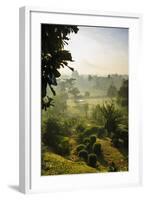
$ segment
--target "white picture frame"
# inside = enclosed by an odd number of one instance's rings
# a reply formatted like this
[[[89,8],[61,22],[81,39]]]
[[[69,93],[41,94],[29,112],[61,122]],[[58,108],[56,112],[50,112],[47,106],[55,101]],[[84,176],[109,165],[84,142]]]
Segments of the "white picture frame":
[[[19,176],[20,182],[20,191],[24,193],[43,192],[68,190],[77,189],[96,189],[102,187],[133,186],[140,185],[142,181],[142,147],[140,116],[140,108],[138,96],[139,96],[139,71],[141,68],[139,60],[140,50],[141,21],[142,17],[140,14],[103,12],[95,11],[64,11],[52,10],[44,8],[22,7],[24,8],[20,8],[20,61],[20,128],[20,158],[19,156],[20,172]],[[41,177],[40,172],[40,113],[41,109],[40,104],[40,25],[41,23],[85,25],[96,26],[121,27],[129,28],[129,97],[129,171],[127,172],[108,173],[75,175],[71,175],[51,176]]]

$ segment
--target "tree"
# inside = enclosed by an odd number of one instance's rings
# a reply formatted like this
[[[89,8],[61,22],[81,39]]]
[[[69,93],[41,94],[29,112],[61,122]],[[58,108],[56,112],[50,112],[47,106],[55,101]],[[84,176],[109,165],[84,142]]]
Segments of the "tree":
[[[77,98],[77,96],[78,96],[80,92],[78,88],[77,87],[74,87],[69,91],[70,93],[71,94],[75,97],[73,98]]]
[[[128,80],[123,80],[122,86],[120,88],[118,93],[120,104],[123,106],[127,106],[128,108]]]
[[[86,99],[87,98],[90,96],[90,92],[88,91],[86,91],[84,95]]]
[[[85,103],[83,107],[85,112],[85,116],[87,119],[88,115],[89,105],[88,103]]]
[[[70,93],[70,92],[74,87],[75,83],[73,82],[77,79],[71,78],[67,79],[62,79],[57,82],[59,83],[58,87],[61,93],[63,92],[64,94],[64,92],[69,93]]]
[[[88,81],[94,80],[92,79],[94,78],[90,75],[88,75]]]
[[[74,69],[70,67],[69,68],[68,61],[73,62],[72,57],[70,52],[64,49],[64,45],[68,44],[69,39],[68,35],[71,33],[75,33],[79,32],[77,26],[65,25],[54,25],[42,24],[41,29],[41,75],[42,95],[42,109],[43,109],[50,106],[51,105],[47,105],[44,101],[44,98],[47,94],[47,86],[49,86],[54,96],[56,93],[53,87],[51,86],[56,86],[57,84],[57,78],[61,76],[60,72],[57,70],[63,67],[67,67],[73,71]]]
[[[94,121],[99,124],[102,125],[104,124],[104,118],[101,112],[100,107],[101,106],[97,105],[96,106],[92,108],[92,111],[91,116]]]
[[[117,95],[117,91],[116,87],[112,84],[112,86],[111,84],[107,92],[107,96],[112,97],[116,97]]]
[[[75,80],[77,79],[71,78],[67,79],[64,79],[64,80],[60,82],[60,90],[64,92],[65,93],[69,93],[73,95],[75,99],[76,98],[77,98],[80,92],[78,88],[76,87],[75,86]]]
[[[112,133],[115,133],[118,127],[122,120],[122,116],[121,112],[117,109],[116,108],[114,103],[112,102],[108,103],[106,103],[101,106],[100,104],[99,107],[99,108],[104,118],[105,122],[105,128],[106,128],[108,132],[110,137],[112,136]]]
[[[72,78],[78,79],[79,78],[79,74],[77,70],[76,70],[72,72]]]
[[[65,79],[65,85],[68,93],[69,92],[70,94],[70,90],[71,92],[74,87],[75,81],[77,79],[71,78],[67,79]]]
[[[54,109],[53,109],[55,113],[59,115],[60,114],[66,113],[65,112],[67,108],[67,99],[68,97],[66,92],[63,92],[59,94],[55,97],[55,104],[56,102]]]

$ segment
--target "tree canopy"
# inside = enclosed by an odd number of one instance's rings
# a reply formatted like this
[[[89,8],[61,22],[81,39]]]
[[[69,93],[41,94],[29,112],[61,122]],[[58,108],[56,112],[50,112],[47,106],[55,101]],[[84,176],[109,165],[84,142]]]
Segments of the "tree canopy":
[[[66,67],[73,71],[75,69],[71,68],[68,64],[68,60],[69,61],[73,62],[72,56],[70,52],[64,49],[64,45],[67,45],[69,40],[69,35],[72,33],[77,33],[79,29],[75,26],[67,25],[58,25],[42,24],[41,29],[41,75],[42,95],[42,109],[45,109],[50,106],[54,104],[52,104],[53,99],[48,96],[47,93],[47,87],[48,85],[51,90],[53,95],[57,95],[53,87],[51,86],[56,86],[57,84],[57,80],[61,75],[58,69]],[[49,102],[45,102],[44,99],[47,95],[48,101]]]
[[[113,85],[109,85],[111,86],[109,87],[107,92],[107,96],[112,97],[116,97],[117,95],[117,88],[112,84]]]
[[[127,106],[128,108],[128,80],[123,80],[122,86],[120,88],[118,94],[121,106],[122,105],[123,106]]]

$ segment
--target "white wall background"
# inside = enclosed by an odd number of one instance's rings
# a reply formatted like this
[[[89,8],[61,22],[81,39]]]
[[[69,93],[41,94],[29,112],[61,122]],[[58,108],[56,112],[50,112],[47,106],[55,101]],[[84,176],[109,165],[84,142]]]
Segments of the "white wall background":
[[[18,91],[19,87],[19,82],[18,80],[19,68],[18,64],[19,58],[19,7],[26,5],[35,6],[48,7],[60,9],[62,8],[67,9],[87,9],[103,11],[107,11],[134,12],[143,14],[143,34],[142,51],[143,49],[142,66],[146,65],[144,52],[146,52],[146,12],[145,0],[87,0],[89,1],[81,0],[44,0],[3,0],[0,4],[0,75],[0,95],[1,93],[0,102],[0,161],[0,199],[20,200],[27,199],[31,200],[60,199],[66,200],[67,199],[73,200],[78,199],[93,199],[112,200],[119,199],[117,200],[130,199],[135,200],[139,199],[142,200],[146,198],[146,175],[145,171],[146,165],[146,156],[144,155],[144,162],[143,187],[112,189],[102,189],[94,191],[80,191],[66,192],[46,194],[28,195],[24,195],[18,192],[18,174],[19,168],[18,169],[19,148],[18,150],[19,133],[18,129],[19,125],[18,105],[19,103],[18,99],[19,95]],[[144,67],[141,76],[141,87],[143,98],[143,110],[146,111],[144,103],[146,100],[146,71]],[[144,148],[144,154],[146,152],[146,138],[145,134],[143,138]],[[144,125],[143,130],[145,129],[145,122],[146,118],[144,113],[142,113]]]

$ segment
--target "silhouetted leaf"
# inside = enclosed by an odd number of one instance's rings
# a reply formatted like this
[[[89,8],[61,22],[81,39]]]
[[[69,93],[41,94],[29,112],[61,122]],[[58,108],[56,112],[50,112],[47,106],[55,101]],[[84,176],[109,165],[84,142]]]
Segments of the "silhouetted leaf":
[[[75,26],[65,25],[60,25],[42,24],[41,29],[41,55],[42,85],[42,100],[46,95],[47,84],[50,88],[54,96],[56,93],[52,86],[53,85],[57,85],[57,80],[61,75],[59,71],[57,70],[61,67],[67,67],[73,71],[73,68],[69,67],[68,66],[68,61],[73,61],[72,58],[71,53],[67,50],[64,49],[64,45],[68,44],[69,39],[68,35],[71,33],[77,33],[79,29]],[[51,106],[51,102],[46,105],[42,105],[43,110],[44,108],[45,110],[47,106]]]

